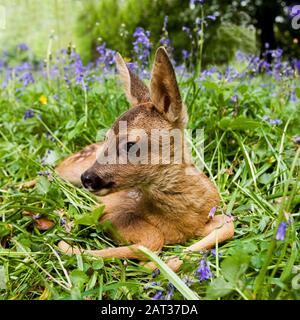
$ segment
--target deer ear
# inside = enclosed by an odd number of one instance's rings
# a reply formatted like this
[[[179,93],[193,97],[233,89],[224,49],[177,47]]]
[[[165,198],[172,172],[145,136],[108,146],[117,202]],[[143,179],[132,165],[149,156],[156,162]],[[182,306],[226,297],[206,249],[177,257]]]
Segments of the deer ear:
[[[129,70],[126,64],[121,55],[118,52],[116,55],[116,64],[119,75],[123,85],[126,96],[131,105],[134,106],[141,103],[150,101],[150,93],[148,88],[139,77]]]
[[[150,88],[150,94],[151,100],[157,109],[168,121],[172,122],[179,121],[183,120],[183,106],[181,98],[176,79],[176,75],[170,60],[166,51],[162,46],[157,50],[154,62],[151,79]]]

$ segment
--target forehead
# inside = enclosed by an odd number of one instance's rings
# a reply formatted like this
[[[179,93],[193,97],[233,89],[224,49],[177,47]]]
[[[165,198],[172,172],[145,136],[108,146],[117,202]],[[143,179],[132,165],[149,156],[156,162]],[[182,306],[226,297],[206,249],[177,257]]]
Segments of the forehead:
[[[119,130],[121,126],[119,122],[122,122],[122,126],[125,122],[129,130],[133,128],[139,129],[143,129],[146,131],[153,128],[159,128],[166,125],[166,121],[164,119],[152,104],[145,104],[139,105],[130,109],[121,115],[115,122],[112,127],[115,134],[119,134]]]

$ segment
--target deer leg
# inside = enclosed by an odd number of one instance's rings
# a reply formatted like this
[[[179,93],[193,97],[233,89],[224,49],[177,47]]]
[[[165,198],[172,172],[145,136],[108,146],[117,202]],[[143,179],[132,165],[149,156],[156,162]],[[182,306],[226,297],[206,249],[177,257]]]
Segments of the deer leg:
[[[162,234],[159,230],[142,219],[139,219],[135,221],[128,225],[125,224],[121,225],[122,221],[118,221],[117,225],[115,226],[119,235],[126,241],[133,244],[132,245],[113,248],[108,248],[100,250],[89,250],[81,249],[77,247],[73,247],[64,241],[60,241],[58,244],[59,249],[66,254],[86,254],[94,256],[99,256],[105,258],[137,259],[142,260],[148,260],[148,258],[142,253],[138,249],[141,244],[153,251],[160,251],[164,244],[164,238]],[[124,223],[124,218],[125,214],[121,219],[122,219]],[[132,217],[128,219],[133,219]]]
[[[220,216],[215,216],[212,220],[207,223],[202,233],[205,235],[204,238],[192,245],[186,248],[184,251],[185,252],[199,251],[212,248],[217,244],[215,243],[221,243],[233,237],[234,233],[234,226],[232,218],[225,215],[218,215]]]
[[[231,218],[225,215],[219,215],[221,216],[216,216],[210,221],[206,224],[205,228],[201,232],[202,235],[205,235],[203,239],[188,247],[183,251],[187,253],[195,251],[199,251],[207,249],[214,247],[216,243],[220,243],[225,241],[233,237],[234,233],[234,226],[233,222]],[[166,263],[173,271],[178,272],[180,269],[183,261],[176,256],[172,256]],[[152,270],[157,269],[157,266],[152,262],[147,262],[144,266]]]

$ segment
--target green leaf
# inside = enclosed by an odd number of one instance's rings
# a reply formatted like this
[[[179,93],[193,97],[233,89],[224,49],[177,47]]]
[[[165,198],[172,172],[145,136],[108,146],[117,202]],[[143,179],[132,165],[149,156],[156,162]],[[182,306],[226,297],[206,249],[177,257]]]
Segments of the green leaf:
[[[300,87],[296,88],[296,95],[299,100],[300,98]]]
[[[95,270],[99,270],[103,268],[104,264],[103,260],[100,256],[96,261],[93,261],[92,266],[93,269]]]
[[[246,271],[248,267],[249,263],[249,255],[243,252],[238,252],[233,256],[228,257],[221,263],[221,267],[222,273],[225,279],[234,287],[239,279]]]
[[[229,130],[238,130],[236,131],[243,130],[249,130],[254,129],[261,126],[261,123],[257,121],[250,119],[249,119],[245,117],[241,116],[236,118],[225,117],[220,120],[219,124],[220,128],[226,131]]]
[[[70,277],[73,285],[79,287],[87,282],[88,282],[89,278],[83,271],[76,269],[77,270],[73,270],[70,274]]]
[[[12,228],[10,224],[9,226],[9,224],[4,222],[0,222],[0,238],[1,238],[10,234]]]
[[[41,177],[38,177],[36,188],[38,194],[46,194],[49,190],[50,184],[49,180],[45,177],[43,176],[39,176]]]
[[[99,219],[103,212],[104,208],[104,206],[102,206],[97,208],[90,213],[86,214],[83,216],[75,220],[75,223],[78,224],[87,226],[91,226],[99,224]]]
[[[259,182],[263,184],[268,184],[274,179],[272,175],[267,173],[262,174],[258,179],[258,183]]]
[[[226,295],[230,293],[233,289],[230,283],[225,280],[222,278],[216,278],[218,279],[213,279],[208,288],[206,292],[206,297],[209,299],[214,299],[225,296]]]

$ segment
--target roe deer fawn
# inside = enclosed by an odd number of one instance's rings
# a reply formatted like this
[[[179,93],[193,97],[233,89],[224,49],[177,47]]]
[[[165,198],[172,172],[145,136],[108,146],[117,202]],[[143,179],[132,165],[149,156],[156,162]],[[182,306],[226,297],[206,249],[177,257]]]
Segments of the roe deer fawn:
[[[98,163],[96,153],[107,154],[107,150],[111,147],[115,148],[118,160],[127,156],[138,142],[143,141],[143,137],[131,139],[131,133],[136,129],[142,129],[150,136],[153,129],[163,129],[169,131],[175,129],[183,132],[187,122],[187,115],[186,108],[182,102],[174,70],[165,49],[161,47],[156,52],[150,85],[150,89],[133,73],[129,70],[121,56],[117,54],[116,58],[117,68],[127,97],[132,107],[117,119],[108,133],[104,142],[91,145],[66,159],[56,168],[56,172],[63,178],[77,185],[81,184],[96,195],[101,196],[100,200],[105,206],[104,212],[100,219],[100,223],[110,220],[119,235],[118,240],[122,239],[124,246],[99,250],[84,250],[71,246],[62,240],[59,244],[59,248],[67,254],[76,254],[85,253],[100,257],[134,258],[145,261],[145,256],[137,249],[142,245],[154,251],[160,251],[165,244],[183,243],[189,239],[200,236],[205,238],[185,249],[188,251],[196,251],[211,248],[216,244],[232,237],[234,232],[233,221],[224,215],[219,215],[209,218],[210,209],[219,205],[219,195],[215,186],[202,172],[198,171],[193,163],[188,157],[184,157],[182,163],[176,164],[173,157],[168,164],[117,163],[113,164]],[[181,262],[177,258],[177,262],[168,264],[174,269],[178,269]],[[123,132],[120,125],[122,121],[127,123],[127,131]],[[170,145],[171,154],[174,155],[174,140]],[[113,135],[118,140],[117,147],[113,145]],[[160,152],[154,156],[160,157]],[[185,144],[183,137],[181,143]],[[146,148],[150,149],[148,143]]]

